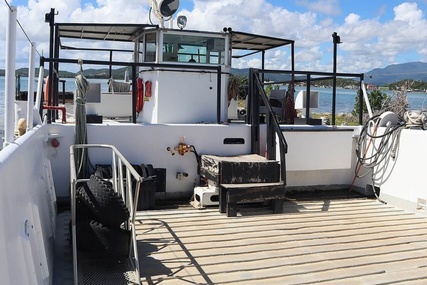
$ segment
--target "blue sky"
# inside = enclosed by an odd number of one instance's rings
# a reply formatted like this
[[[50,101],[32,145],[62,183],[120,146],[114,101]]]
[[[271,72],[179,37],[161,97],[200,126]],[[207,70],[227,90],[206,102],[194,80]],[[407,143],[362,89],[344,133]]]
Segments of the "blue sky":
[[[380,0],[287,0],[181,0],[177,15],[187,15],[189,29],[202,29],[219,32],[225,26],[244,32],[264,34],[270,36],[296,40],[296,61],[298,69],[326,71],[332,71],[332,33],[337,31],[343,43],[338,46],[338,72],[365,72],[392,64],[417,61],[427,62],[427,15],[423,12],[427,10],[427,0],[415,1]],[[36,42],[39,53],[48,54],[48,28],[44,21],[44,14],[54,6],[58,12],[57,22],[128,22],[148,23],[148,14],[149,6],[147,0],[109,0],[87,1],[69,0],[65,1],[45,0],[32,1],[6,0],[10,5],[18,6],[18,19],[32,41]],[[289,50],[283,50],[267,53],[267,68],[289,68]],[[27,66],[28,42],[22,32],[18,32],[17,67]],[[233,61],[233,66],[239,68],[260,66],[260,58],[254,57]],[[5,34],[0,32],[0,50],[5,51]],[[3,1],[0,5],[0,13],[6,16],[7,6]],[[6,17],[1,17],[0,28],[4,32],[6,28]],[[0,68],[4,68],[4,52],[0,56]]]

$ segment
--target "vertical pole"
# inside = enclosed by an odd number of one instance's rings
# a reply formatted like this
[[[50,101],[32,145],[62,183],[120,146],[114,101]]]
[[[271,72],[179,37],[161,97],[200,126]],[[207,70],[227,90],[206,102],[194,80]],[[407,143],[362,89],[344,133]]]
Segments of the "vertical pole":
[[[33,120],[34,100],[34,90],[35,68],[35,57],[36,45],[34,42],[30,43],[30,56],[29,61],[28,82],[28,86],[27,107],[27,131],[32,128],[33,124]]]
[[[306,123],[307,125],[311,124],[311,114],[310,110],[311,100],[311,74],[307,74],[307,78],[306,95],[306,103],[305,101],[306,112],[305,117],[306,115]]]
[[[136,116],[136,103],[137,85],[137,68],[135,64],[132,64],[131,68],[132,84],[132,121],[135,125],[137,117]]]
[[[109,79],[113,78],[112,77],[112,67],[110,64],[109,69]],[[110,51],[109,56],[110,63],[112,61],[113,53],[113,51]]]
[[[39,74],[38,79],[37,94],[35,104],[35,108],[39,114],[40,118],[42,118],[43,114],[43,104],[42,99],[43,95],[43,91],[44,71],[44,66],[43,57],[41,57],[40,61]]]
[[[262,72],[261,79],[262,85],[264,88],[265,71],[264,73],[265,65],[265,52],[263,49],[262,54]]]
[[[335,31],[332,35],[333,39],[333,80],[332,99],[332,125],[335,125],[336,107],[336,82],[337,62],[337,46],[340,42],[340,38]]]
[[[65,104],[66,95],[65,86],[66,82],[65,80],[61,80],[62,86],[62,104],[66,105]]]
[[[50,38],[49,53],[49,57],[53,59],[54,53],[54,19],[55,11],[52,7],[50,13],[46,15],[48,17],[45,19],[49,21],[50,31]],[[47,100],[46,105],[51,106],[53,101],[53,95],[54,83],[53,79],[54,71],[53,73],[54,67],[53,61],[49,61],[49,72],[48,70],[49,78],[49,93],[47,97]],[[47,113],[47,122],[51,124],[52,118],[52,110],[48,110]]]
[[[259,76],[259,72],[251,68],[249,78],[249,82],[251,101],[251,136],[252,140],[251,147],[251,153],[256,154],[260,154],[260,122],[259,113],[260,101],[259,94],[258,85],[256,81],[260,81]]]
[[[59,100],[59,92],[58,94],[59,86],[59,64],[58,62],[54,62],[54,69],[55,71],[53,79],[54,79],[53,83],[50,88],[51,89],[50,93],[52,94],[52,99],[51,99],[54,106],[58,106]],[[59,58],[59,50],[60,46],[59,37],[59,28],[56,26],[54,29],[54,58],[57,59]],[[58,114],[58,110],[56,110],[52,113],[54,114],[53,121],[54,121],[59,118]],[[54,25],[54,20],[53,23]]]
[[[295,59],[294,57],[295,51],[294,42],[292,42],[291,47],[291,62],[292,78],[292,84],[294,80],[295,63]]]
[[[17,8],[14,6],[10,6],[8,17],[8,21],[6,39],[6,50],[5,65],[6,69],[5,76],[5,130],[3,147],[5,147],[14,140],[14,115],[15,93],[15,87],[16,45],[16,30]]]
[[[222,106],[221,93],[222,95],[221,88],[221,66],[218,66],[217,71],[217,124],[221,124],[222,121],[226,123],[227,121],[227,106],[228,108],[227,101],[228,103],[226,93],[224,96],[224,106]],[[224,113],[223,117],[222,113]]]
[[[364,82],[362,81],[360,81],[359,90],[359,111],[358,109],[359,117],[359,125],[362,125],[363,123],[363,97],[364,97],[362,84],[364,84]]]

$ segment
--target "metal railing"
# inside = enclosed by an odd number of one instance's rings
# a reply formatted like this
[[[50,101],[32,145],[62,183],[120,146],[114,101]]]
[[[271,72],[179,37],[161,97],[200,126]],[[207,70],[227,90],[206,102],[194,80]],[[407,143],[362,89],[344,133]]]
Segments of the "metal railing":
[[[109,61],[95,60],[84,60],[84,64],[91,65],[118,66],[131,67],[131,78],[132,86],[137,86],[136,82],[138,75],[137,69],[142,67],[160,71],[169,71],[188,72],[211,73],[215,75],[217,79],[216,94],[217,98],[216,107],[217,124],[221,124],[221,94],[222,84],[221,75],[224,74],[220,65],[181,64],[159,63],[133,62]],[[78,64],[79,59],[46,58],[46,57],[40,57],[40,65],[44,67],[44,63],[54,64],[65,63],[69,63]],[[137,114],[136,111],[136,98],[137,88],[132,88],[132,122],[136,123]],[[56,88],[49,88],[48,102],[58,102],[58,93]],[[49,86],[57,86],[58,76],[49,69]],[[52,114],[50,110],[48,113],[48,123],[52,122]],[[43,116],[42,111],[40,111],[40,116]],[[139,73],[143,73],[145,71],[139,71]]]
[[[267,110],[266,114],[267,120],[266,119],[267,127],[267,151],[268,159],[276,159],[275,147],[276,137],[277,135],[280,154],[281,179],[284,184],[286,184],[286,171],[285,154],[287,153],[288,145],[274,113],[269,100],[263,88],[258,71],[254,69],[250,69],[249,76],[249,106],[250,110],[249,121],[248,123],[251,124],[252,132],[252,153],[260,153],[259,128],[260,123],[259,116],[259,97],[263,102]]]
[[[70,181],[71,185],[71,224],[72,228],[71,232],[72,238],[74,285],[80,284],[78,278],[78,257],[76,237],[76,193],[78,183],[85,182],[89,179],[78,179],[74,154],[76,149],[86,149],[90,148],[111,149],[112,181],[113,189],[122,196],[130,213],[130,218],[125,224],[126,228],[131,231],[131,246],[129,252],[128,259],[133,265],[136,276],[137,284],[140,284],[139,263],[136,237],[135,220],[137,206],[139,195],[139,191],[142,185],[143,179],[133,167],[119,151],[113,145],[99,144],[79,144],[70,146],[70,173],[71,177]],[[134,196],[132,192],[132,180],[134,180],[136,184]]]

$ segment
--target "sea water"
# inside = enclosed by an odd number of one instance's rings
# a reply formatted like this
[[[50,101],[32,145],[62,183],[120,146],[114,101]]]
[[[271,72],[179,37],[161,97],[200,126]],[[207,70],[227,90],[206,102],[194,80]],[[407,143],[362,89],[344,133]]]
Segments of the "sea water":
[[[356,102],[357,90],[353,89],[349,89],[337,88],[336,93],[336,113],[349,113],[353,111]],[[312,112],[317,113],[332,113],[332,88],[326,88],[312,87],[311,91],[319,91],[319,107],[316,109],[312,109]],[[410,105],[409,109],[414,110],[427,110],[427,93],[423,92],[410,92],[406,94]],[[5,77],[0,77],[0,130],[4,130],[5,87]],[[72,92],[76,89],[75,78],[65,78],[65,92]],[[108,79],[88,79],[89,82],[94,83],[101,83],[101,90],[104,92],[108,90]],[[20,91],[27,91],[28,81],[26,77],[21,77],[20,82]],[[305,87],[296,87],[295,95],[301,90],[305,90]],[[392,95],[393,91],[386,91],[386,95]],[[35,82],[34,87],[36,90],[37,86],[37,82]],[[62,91],[62,84],[60,84],[60,91]]]
[[[5,112],[5,77],[0,76],[0,130],[4,130]],[[74,92],[76,89],[75,78],[66,78],[60,80],[65,80],[65,92]],[[108,79],[89,79],[88,81],[92,83],[101,83],[101,88],[102,92],[106,92],[108,89]],[[21,77],[19,81],[19,87],[20,91],[28,91],[28,77]],[[34,84],[34,90],[35,92],[38,86],[37,78]],[[62,83],[59,83],[59,89],[62,93]]]

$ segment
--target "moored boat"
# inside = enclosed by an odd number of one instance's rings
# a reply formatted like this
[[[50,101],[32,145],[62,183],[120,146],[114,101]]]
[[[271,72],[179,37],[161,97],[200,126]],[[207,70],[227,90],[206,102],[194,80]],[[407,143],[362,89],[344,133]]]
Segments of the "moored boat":
[[[56,23],[54,8],[46,16],[51,32],[50,55],[41,59],[41,70],[48,67],[49,73],[40,75],[37,97],[12,115],[10,85],[6,84],[7,108],[4,148],[0,153],[0,225],[4,230],[0,235],[0,271],[6,284],[79,284],[163,283],[196,282],[202,284],[249,284],[263,281],[269,284],[361,281],[374,283],[376,274],[392,282],[425,279],[424,232],[425,219],[383,206],[383,201],[425,216],[426,198],[423,189],[425,168],[422,163],[413,165],[425,152],[424,143],[427,138],[422,114],[414,114],[405,122],[390,112],[374,117],[367,124],[358,126],[335,126],[335,106],[332,106],[332,125],[324,125],[310,116],[317,99],[309,83],[320,78],[357,77],[363,92],[363,74],[294,70],[294,41],[226,29],[220,32],[185,30],[185,18],[178,17],[178,29],[164,28],[163,19],[173,17],[179,1],[151,1],[154,14],[159,16],[160,25],[128,24]],[[289,70],[250,69],[248,76],[248,88],[244,113],[237,105],[237,94],[232,92],[230,74],[233,58],[259,54],[263,63],[266,50],[290,47]],[[54,70],[60,70],[63,64],[80,64],[81,73],[76,79],[74,110],[67,110],[58,104],[58,78]],[[129,67],[130,82],[111,79],[111,90],[105,92],[84,77],[85,66]],[[264,88],[268,74],[281,74],[290,89],[266,95]],[[132,54],[133,61],[104,60],[106,54]],[[20,119],[26,119],[25,135],[15,137],[15,123]],[[293,85],[300,81],[307,81],[305,92],[293,94]],[[303,110],[303,119],[295,118],[294,103]],[[379,201],[355,199],[356,193],[375,198]],[[58,114],[72,112],[73,121],[64,120]],[[84,59],[72,54],[82,50],[91,55]],[[382,241],[390,248],[391,254],[380,251]],[[315,263],[304,262],[304,255],[315,258]],[[389,236],[386,227],[399,234],[395,237]],[[339,249],[335,247],[322,239],[333,239]],[[406,239],[399,226],[411,232]],[[93,42],[104,43],[103,48],[94,48]],[[324,244],[333,254],[319,250]],[[378,230],[378,237],[372,237],[370,231]],[[381,266],[376,271],[365,264]],[[350,197],[335,195],[342,190]],[[43,95],[41,83],[47,77]],[[378,249],[374,256],[366,253]]]

